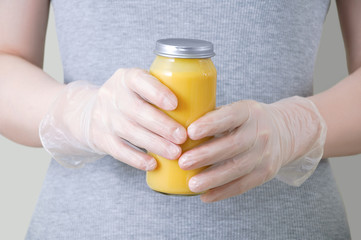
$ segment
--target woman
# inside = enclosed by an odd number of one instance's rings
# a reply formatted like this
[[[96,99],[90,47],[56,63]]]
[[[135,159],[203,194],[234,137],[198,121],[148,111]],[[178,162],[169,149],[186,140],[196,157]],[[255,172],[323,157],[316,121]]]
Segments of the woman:
[[[80,165],[91,159],[101,158],[76,170],[65,168],[52,160],[26,239],[269,239],[350,239],[344,210],[331,173],[328,161],[320,158],[360,153],[361,131],[359,125],[361,113],[356,110],[360,102],[360,59],[357,32],[360,28],[357,13],[361,6],[357,1],[337,1],[347,51],[350,75],[331,89],[311,97],[313,67],[323,23],[329,4],[327,0],[291,2],[285,1],[220,1],[184,2],[101,1],[53,2],[67,86],[57,83],[41,70],[44,40],[49,1],[30,1],[26,3],[14,1],[2,4],[0,9],[4,28],[0,42],[1,56],[0,133],[22,144],[32,146],[48,146],[49,141],[59,145],[48,149],[63,164]],[[218,73],[217,101],[220,108],[201,118],[185,129],[140,99],[139,95],[163,109],[174,109],[177,104],[176,96],[144,71],[129,68],[148,69],[154,57],[151,50],[156,40],[168,37],[181,37],[205,39],[215,43],[217,56],[214,60]],[[189,169],[205,165],[213,166],[190,181],[190,189],[196,192],[208,190],[200,199],[213,204],[204,204],[196,197],[165,196],[152,192],[145,183],[143,170],[152,170],[157,166],[153,158],[126,145],[120,138],[169,158],[180,158],[179,163],[182,168]],[[224,134],[200,147],[182,154],[179,146],[187,136],[194,139],[220,134]],[[59,132],[66,134],[67,141],[50,141]],[[84,127],[81,113],[88,113],[90,127]],[[135,113],[137,109],[146,109],[148,114],[140,116]],[[55,119],[56,125],[50,124],[48,119]],[[118,104],[113,108],[114,99]]]

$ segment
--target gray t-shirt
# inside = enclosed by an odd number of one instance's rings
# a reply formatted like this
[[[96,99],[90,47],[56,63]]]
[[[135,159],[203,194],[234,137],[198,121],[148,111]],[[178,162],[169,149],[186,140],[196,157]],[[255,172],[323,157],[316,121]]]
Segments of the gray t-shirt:
[[[156,39],[176,37],[204,39],[214,43],[216,55],[213,60],[218,71],[217,96],[217,106],[244,99],[251,99],[268,103],[294,95],[307,96],[312,95],[314,65],[324,20],[329,6],[329,0],[183,0],[166,0],[160,1],[146,0],[79,0],[75,1],[53,0],[59,44],[63,62],[65,81],[87,80],[98,85],[102,84],[119,68],[137,67],[148,69],[155,56],[152,52]],[[80,169],[67,169],[52,160],[28,232],[26,239],[193,239],[351,239],[342,201],[336,187],[328,160],[322,160],[314,174],[300,187],[291,187],[277,180],[273,180],[244,194],[211,204],[202,203],[198,196],[186,197],[164,195],[154,192],[147,187],[144,173],[108,156]]]

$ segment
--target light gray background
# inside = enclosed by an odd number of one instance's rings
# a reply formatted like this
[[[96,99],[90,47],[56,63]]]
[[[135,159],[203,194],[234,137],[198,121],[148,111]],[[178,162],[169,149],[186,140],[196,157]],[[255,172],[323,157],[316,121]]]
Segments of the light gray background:
[[[25,234],[33,212],[49,162],[49,156],[44,150],[25,147],[14,143],[0,136],[0,149],[1,153],[0,164],[0,239],[6,239],[11,240],[24,239]],[[347,71],[343,44],[336,9],[334,1],[332,1],[330,11],[327,17],[322,38],[315,71],[315,93],[322,91],[332,86],[347,75]],[[361,196],[358,184],[361,180],[361,174],[359,174],[361,167],[361,155],[356,156],[331,159],[332,165],[337,182],[344,201],[347,213],[353,239],[361,239],[361,229],[358,224],[361,222],[361,209],[358,204],[361,203]],[[44,67],[45,71],[61,82],[63,78],[60,57],[57,44],[53,13],[51,12],[49,22],[45,53],[45,62]]]

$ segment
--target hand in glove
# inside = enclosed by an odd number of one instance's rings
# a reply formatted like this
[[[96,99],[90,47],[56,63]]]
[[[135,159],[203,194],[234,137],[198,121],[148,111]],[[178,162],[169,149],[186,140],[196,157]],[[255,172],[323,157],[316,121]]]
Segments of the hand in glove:
[[[180,167],[187,170],[208,166],[204,171],[190,179],[189,184],[190,189],[195,192],[202,192],[208,190],[201,198],[205,202],[217,201],[241,194],[268,181],[276,176],[280,180],[291,185],[299,186],[311,175],[317,166],[323,154],[323,150],[326,134],[326,125],[314,104],[309,99],[298,97],[292,97],[270,104],[265,104],[253,101],[241,101],[230,104],[208,113],[188,126],[188,134],[190,138],[195,140],[208,136],[216,136],[213,139],[183,154],[179,160]]]
[[[185,141],[187,137],[184,127],[150,104],[166,110],[174,110],[177,106],[177,98],[170,90],[147,72],[139,69],[120,69],[100,87],[95,86],[85,82],[79,81],[68,84],[66,88],[53,104],[48,113],[41,122],[39,130],[42,143],[45,149],[60,163],[69,167],[78,167],[87,162],[93,161],[108,154],[121,161],[134,167],[144,170],[153,170],[156,166],[156,160],[133,146],[143,148],[169,159],[177,159],[181,153],[181,149],[179,145]]]

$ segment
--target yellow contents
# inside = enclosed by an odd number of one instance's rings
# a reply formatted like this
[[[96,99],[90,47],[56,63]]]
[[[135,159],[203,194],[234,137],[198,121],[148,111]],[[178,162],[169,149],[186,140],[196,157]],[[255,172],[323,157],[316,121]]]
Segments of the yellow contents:
[[[214,109],[216,100],[216,69],[210,59],[188,59],[170,58],[157,56],[150,69],[150,73],[157,78],[173,92],[178,97],[178,107],[173,111],[163,111],[168,115],[187,128],[190,124],[206,113]],[[180,168],[178,164],[178,160],[169,160],[157,155],[150,153],[157,160],[158,165],[155,170],[147,172],[147,183],[151,189],[164,193],[188,195],[196,194],[189,190],[188,185],[188,180],[205,168],[186,171]],[[182,146],[182,153],[190,149],[209,139],[208,138],[195,141],[188,139]]]

